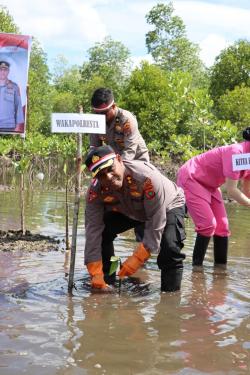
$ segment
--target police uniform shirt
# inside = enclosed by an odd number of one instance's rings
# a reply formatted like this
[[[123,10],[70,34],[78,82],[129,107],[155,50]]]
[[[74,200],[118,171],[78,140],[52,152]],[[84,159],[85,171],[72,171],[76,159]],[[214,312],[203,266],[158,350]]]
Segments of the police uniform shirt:
[[[160,245],[162,234],[166,224],[166,213],[171,209],[183,206],[185,202],[183,190],[170,180],[159,172],[152,164],[145,162],[135,160],[131,161],[124,161],[125,171],[122,191],[117,191],[101,188],[98,179],[93,179],[87,193],[86,201],[85,220],[86,239],[85,248],[85,263],[96,261],[101,259],[101,253],[102,233],[104,229],[103,215],[105,210],[119,212],[131,218],[145,223],[145,227],[143,241],[144,246],[153,253],[158,253]]]
[[[104,144],[110,145],[114,149],[116,153],[120,154],[124,160],[131,160],[136,159],[138,160],[149,161],[148,150],[144,140],[141,135],[138,129],[138,124],[135,116],[130,112],[120,108],[117,108],[117,112],[115,118],[109,126],[106,126],[106,134],[102,135],[98,134],[90,134],[90,147],[98,147]]]
[[[24,123],[24,118],[19,88],[17,84],[9,80],[8,80],[5,85],[0,85],[0,128],[9,129],[14,129],[18,123]]]

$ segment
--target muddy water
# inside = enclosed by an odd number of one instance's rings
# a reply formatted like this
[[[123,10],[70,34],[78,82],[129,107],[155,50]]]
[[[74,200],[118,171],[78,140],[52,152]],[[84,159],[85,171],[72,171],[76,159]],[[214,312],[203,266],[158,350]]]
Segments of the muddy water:
[[[230,241],[230,253],[227,271],[213,268],[212,246],[209,248],[204,265],[204,271],[194,272],[191,265],[192,248],[195,238],[191,221],[187,220],[187,239],[185,245],[186,260],[181,293],[159,294],[159,275],[154,258],[135,278],[122,282],[121,289],[116,284],[115,293],[108,295],[90,294],[89,280],[83,265],[84,232],[81,207],[76,264],[75,281],[76,289],[71,297],[67,292],[67,281],[63,273],[64,251],[35,254],[20,251],[14,254],[7,252],[0,252],[0,375],[26,374],[31,375],[125,375],[206,374],[223,375],[250,374],[250,242],[249,209],[230,204],[227,208],[229,215],[232,233]],[[61,239],[64,235],[64,193],[36,193],[29,196],[26,212],[27,227],[34,232],[55,235]],[[15,193],[0,193],[0,212],[1,218],[0,229],[19,228],[18,202],[16,203]],[[118,237],[116,244],[117,254],[124,258],[133,248],[132,233]]]

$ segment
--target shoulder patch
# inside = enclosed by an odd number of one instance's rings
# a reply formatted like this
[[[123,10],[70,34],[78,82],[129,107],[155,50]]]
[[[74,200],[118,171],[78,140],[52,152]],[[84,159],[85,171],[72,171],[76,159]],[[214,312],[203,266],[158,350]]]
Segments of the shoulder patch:
[[[131,125],[129,121],[128,121],[124,124],[123,131],[124,129],[124,134],[125,136],[129,136],[131,133]]]
[[[153,185],[151,179],[147,178],[144,183],[143,188],[145,197],[147,198],[145,199],[151,200],[155,197],[155,193]]]
[[[8,80],[6,84],[7,88],[10,89],[14,89],[14,82],[10,80]]]

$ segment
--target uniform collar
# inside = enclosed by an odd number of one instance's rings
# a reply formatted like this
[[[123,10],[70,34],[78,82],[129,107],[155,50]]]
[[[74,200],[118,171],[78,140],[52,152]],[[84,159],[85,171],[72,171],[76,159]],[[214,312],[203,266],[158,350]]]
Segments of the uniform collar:
[[[116,118],[117,118],[119,112],[119,108],[117,107],[116,107],[114,119],[112,121],[108,126],[107,124],[108,129],[110,129],[114,128],[116,122]]]

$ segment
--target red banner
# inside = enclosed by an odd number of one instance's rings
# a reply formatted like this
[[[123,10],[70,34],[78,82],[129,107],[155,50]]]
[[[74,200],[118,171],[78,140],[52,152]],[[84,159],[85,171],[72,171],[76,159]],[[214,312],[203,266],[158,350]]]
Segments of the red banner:
[[[30,36],[23,35],[7,34],[0,33],[0,48],[3,47],[15,46],[18,47],[26,49],[28,49],[29,45]]]

